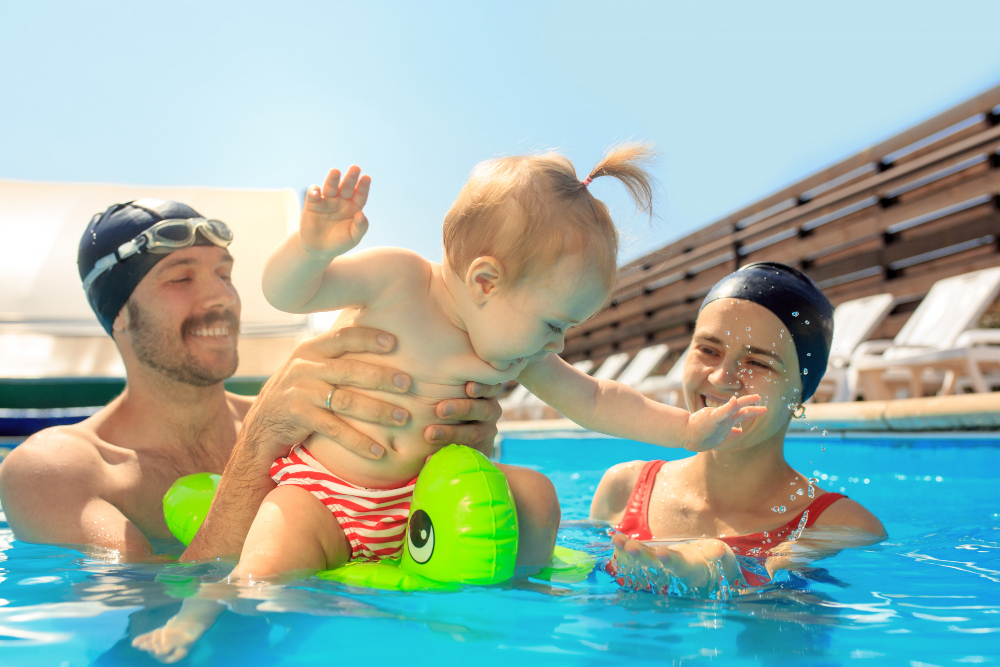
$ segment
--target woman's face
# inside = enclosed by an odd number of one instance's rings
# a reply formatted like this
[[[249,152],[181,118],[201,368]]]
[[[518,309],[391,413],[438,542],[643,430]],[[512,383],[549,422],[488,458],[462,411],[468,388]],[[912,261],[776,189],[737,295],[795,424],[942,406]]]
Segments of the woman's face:
[[[732,449],[752,446],[782,433],[792,416],[788,404],[800,404],[802,389],[796,350],[790,335],[779,318],[767,309],[753,302],[731,298],[723,298],[709,303],[699,314],[683,373],[683,393],[689,409],[693,412],[703,408],[720,406],[732,397],[759,394],[761,405],[768,407],[768,412],[744,427],[743,435],[729,437],[721,447]]]

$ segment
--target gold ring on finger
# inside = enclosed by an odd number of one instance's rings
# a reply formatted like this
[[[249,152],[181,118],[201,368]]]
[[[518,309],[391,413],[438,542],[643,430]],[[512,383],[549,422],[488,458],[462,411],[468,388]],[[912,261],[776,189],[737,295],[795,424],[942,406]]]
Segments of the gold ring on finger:
[[[336,389],[334,385],[330,390],[326,398],[325,406],[326,404],[326,409],[332,412],[333,410],[331,405],[332,397]]]

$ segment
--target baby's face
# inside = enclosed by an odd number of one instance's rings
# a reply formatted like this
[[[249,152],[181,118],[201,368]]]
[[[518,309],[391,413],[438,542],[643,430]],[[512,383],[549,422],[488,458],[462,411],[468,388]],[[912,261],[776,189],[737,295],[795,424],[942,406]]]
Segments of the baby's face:
[[[474,317],[465,322],[471,342],[478,356],[498,370],[506,370],[563,350],[565,334],[568,328],[587,320],[597,312],[605,302],[608,295],[602,280],[588,269],[582,255],[571,255],[560,259],[551,269],[542,275],[529,277],[510,291],[489,300],[477,310]]]

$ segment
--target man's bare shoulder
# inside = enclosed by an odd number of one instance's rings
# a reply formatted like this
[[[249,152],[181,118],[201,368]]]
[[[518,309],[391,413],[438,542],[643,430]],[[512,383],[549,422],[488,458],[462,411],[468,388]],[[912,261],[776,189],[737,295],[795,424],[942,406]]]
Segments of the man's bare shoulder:
[[[107,485],[109,468],[105,456],[127,457],[130,453],[108,444],[106,453],[95,431],[85,422],[79,425],[52,427],[35,434],[8,454],[0,464],[0,500],[9,524],[20,538],[35,541],[49,542],[42,528],[59,524],[84,506],[89,498],[99,497],[103,488]]]
[[[37,484],[43,479],[45,485],[73,479],[80,480],[97,472],[97,466],[104,461],[99,446],[103,443],[87,420],[81,424],[47,428],[33,435],[7,455],[0,466],[0,495],[8,485]]]

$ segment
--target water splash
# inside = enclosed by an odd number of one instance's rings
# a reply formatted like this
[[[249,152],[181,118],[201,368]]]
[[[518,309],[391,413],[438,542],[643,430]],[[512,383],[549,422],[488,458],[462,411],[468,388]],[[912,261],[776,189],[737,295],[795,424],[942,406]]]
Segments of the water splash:
[[[789,537],[789,542],[794,542],[798,540],[801,536],[807,524],[809,512],[809,510],[805,510],[799,523],[796,529],[792,533]]]
[[[808,484],[808,498],[815,498],[815,485],[817,485],[819,481],[818,478],[813,477],[811,478],[807,478]]]

